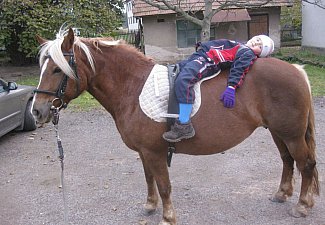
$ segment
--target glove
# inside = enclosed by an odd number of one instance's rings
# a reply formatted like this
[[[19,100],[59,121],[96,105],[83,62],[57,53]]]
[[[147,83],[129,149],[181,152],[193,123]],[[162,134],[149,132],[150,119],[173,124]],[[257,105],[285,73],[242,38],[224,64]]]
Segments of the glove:
[[[225,91],[224,91],[220,97],[220,100],[223,101],[224,107],[231,108],[233,108],[235,104],[235,90],[232,86],[228,86]]]

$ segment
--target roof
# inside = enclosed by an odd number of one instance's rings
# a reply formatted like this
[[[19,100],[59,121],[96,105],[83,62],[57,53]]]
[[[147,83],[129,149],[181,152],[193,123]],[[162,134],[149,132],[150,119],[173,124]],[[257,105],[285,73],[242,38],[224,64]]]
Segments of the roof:
[[[175,14],[175,12],[171,10],[162,10],[150,5],[146,3],[142,0],[134,0],[133,3],[133,15],[136,17],[141,17],[154,15],[171,14]],[[170,0],[169,2],[175,1],[175,6],[177,2],[181,2],[181,8],[186,11],[202,11],[204,8],[204,4],[205,6],[204,0]],[[290,0],[274,0],[269,2],[269,3],[262,6],[263,7],[287,6],[292,6],[294,1]],[[258,4],[262,1],[258,0],[251,0],[246,2],[248,3],[246,4]],[[213,8],[216,9],[220,6],[220,2],[214,1],[213,4]],[[159,3],[155,0],[151,0],[158,4],[164,5],[162,4],[164,3]]]

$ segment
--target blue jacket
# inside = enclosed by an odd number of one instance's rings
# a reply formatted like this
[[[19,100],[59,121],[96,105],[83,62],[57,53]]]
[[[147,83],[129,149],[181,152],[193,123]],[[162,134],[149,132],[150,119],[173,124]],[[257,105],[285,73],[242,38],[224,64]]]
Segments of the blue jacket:
[[[220,64],[221,68],[230,67],[230,73],[228,77],[228,86],[232,86],[236,88],[240,87],[243,82],[244,78],[250,67],[256,59],[257,57],[251,49],[245,45],[238,42],[224,39],[214,40],[206,42],[199,42],[196,46],[197,52],[208,60],[212,60],[216,64]]]

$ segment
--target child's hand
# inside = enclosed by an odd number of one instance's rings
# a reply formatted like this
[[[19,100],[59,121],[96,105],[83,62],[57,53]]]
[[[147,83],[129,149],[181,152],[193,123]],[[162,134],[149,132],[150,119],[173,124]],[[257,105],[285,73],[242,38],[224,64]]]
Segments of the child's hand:
[[[231,108],[233,108],[235,104],[235,88],[231,86],[228,86],[225,91],[224,91],[220,97],[220,100],[223,101],[224,107]]]

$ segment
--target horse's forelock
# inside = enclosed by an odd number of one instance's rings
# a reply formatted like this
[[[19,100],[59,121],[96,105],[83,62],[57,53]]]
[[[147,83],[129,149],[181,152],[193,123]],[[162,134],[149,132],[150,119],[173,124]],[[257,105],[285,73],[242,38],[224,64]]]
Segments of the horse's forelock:
[[[68,76],[73,79],[77,78],[77,77],[73,69],[66,60],[61,48],[62,43],[64,39],[63,34],[66,34],[63,32],[59,32],[56,39],[51,41],[49,41],[42,45],[39,54],[40,55],[39,62],[41,68],[47,57],[50,56],[51,58],[58,67]],[[86,55],[87,58],[91,66],[93,71],[95,72],[94,60],[90,51],[86,44],[82,42],[80,38],[75,36],[74,39],[74,45],[82,49]],[[74,47],[73,46],[73,51],[74,51]]]
[[[61,44],[62,46],[63,39],[57,37],[57,39],[50,41],[47,42],[43,45],[41,47],[39,55],[40,55],[39,62],[41,68],[48,57],[52,57],[51,58],[58,67],[68,76],[74,79],[75,75],[73,70],[70,66],[65,58],[61,49]]]

